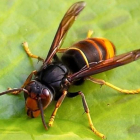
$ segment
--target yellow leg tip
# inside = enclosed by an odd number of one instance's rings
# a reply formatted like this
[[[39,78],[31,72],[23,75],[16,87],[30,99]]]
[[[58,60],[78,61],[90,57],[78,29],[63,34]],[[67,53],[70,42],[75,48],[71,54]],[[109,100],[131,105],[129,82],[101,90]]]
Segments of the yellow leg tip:
[[[93,30],[89,30],[87,34],[87,38],[90,38],[92,36],[93,32]]]
[[[42,61],[44,64],[44,59],[38,56],[31,53],[29,49],[28,44],[27,42],[23,42],[22,44],[24,48],[25,51],[29,57],[38,59],[38,61]]]
[[[105,135],[99,132],[94,128],[91,128],[94,133],[98,136],[103,139],[106,139]]]
[[[54,117],[51,117],[51,118],[48,124],[50,127],[52,126],[54,121]]]
[[[53,122],[51,121],[49,121],[48,125],[51,127],[53,124]]]
[[[103,139],[107,139],[105,135],[102,134],[100,137]]]
[[[22,44],[24,47],[28,47],[28,43],[27,42],[23,42]]]

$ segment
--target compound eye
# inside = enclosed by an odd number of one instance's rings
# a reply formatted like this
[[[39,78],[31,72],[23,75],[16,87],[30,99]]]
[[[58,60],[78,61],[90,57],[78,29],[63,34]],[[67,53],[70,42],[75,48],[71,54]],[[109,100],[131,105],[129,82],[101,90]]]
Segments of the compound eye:
[[[50,97],[50,94],[48,90],[47,89],[43,89],[42,94],[41,98],[42,96],[42,98],[46,98]]]

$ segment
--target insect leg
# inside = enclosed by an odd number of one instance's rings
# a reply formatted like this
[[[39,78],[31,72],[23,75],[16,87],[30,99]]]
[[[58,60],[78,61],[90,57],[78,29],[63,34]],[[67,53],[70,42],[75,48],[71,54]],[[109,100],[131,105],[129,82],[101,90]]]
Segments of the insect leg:
[[[28,44],[27,42],[23,42],[22,44],[23,44],[24,49],[28,55],[29,57],[38,59],[38,61],[43,61],[44,63],[44,59],[38,56],[31,53],[29,49]]]
[[[86,79],[91,81],[97,84],[104,85],[108,86],[122,93],[131,94],[133,94],[140,93],[140,89],[132,90],[121,89],[121,88],[115,86],[110,83],[107,82],[101,79],[96,79],[92,77],[87,77]]]
[[[49,124],[47,125],[52,126],[53,125],[54,119],[56,115],[58,109],[61,105],[67,94],[67,92],[68,91],[64,90],[62,95],[57,102],[54,110],[49,121]]]
[[[87,34],[87,38],[91,38],[92,34],[93,34],[93,30],[89,30]]]
[[[34,74],[35,76],[37,73],[37,71],[35,70],[33,71],[32,71],[30,75],[29,75],[24,83],[21,87],[22,88],[24,88],[31,80]],[[16,94],[15,95],[20,93],[22,91],[18,90],[20,91],[12,91],[14,92],[11,91],[12,94]],[[8,90],[12,90],[12,88],[8,88]]]
[[[85,97],[83,93],[79,91],[79,92],[72,93],[68,93],[67,96],[68,97],[74,97],[78,95],[81,95],[82,99],[83,106],[88,118],[89,124],[92,131],[98,136],[104,139],[106,137],[104,135],[97,130],[96,129],[94,126],[92,121],[91,118],[89,111],[88,105],[86,101]]]

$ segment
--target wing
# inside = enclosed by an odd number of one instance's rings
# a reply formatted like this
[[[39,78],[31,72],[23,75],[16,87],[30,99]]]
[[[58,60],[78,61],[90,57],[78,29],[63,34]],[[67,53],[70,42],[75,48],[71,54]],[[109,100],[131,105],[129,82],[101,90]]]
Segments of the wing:
[[[73,74],[69,75],[68,79],[71,83],[72,82],[80,78],[86,77],[92,75],[100,73],[114,68],[127,64],[136,60],[140,58],[140,49],[137,49],[139,50],[135,50],[124,54],[119,55],[109,59],[103,61],[98,63],[98,64],[93,63],[89,64],[90,67],[89,68],[85,67],[80,70],[80,71]]]
[[[45,65],[51,62],[51,61],[53,57],[56,53],[59,48],[64,37],[75,20],[76,18],[83,9],[85,7],[86,3],[81,1],[82,2],[78,2],[72,5],[68,10],[64,16],[59,26],[53,41],[50,49],[45,61]]]

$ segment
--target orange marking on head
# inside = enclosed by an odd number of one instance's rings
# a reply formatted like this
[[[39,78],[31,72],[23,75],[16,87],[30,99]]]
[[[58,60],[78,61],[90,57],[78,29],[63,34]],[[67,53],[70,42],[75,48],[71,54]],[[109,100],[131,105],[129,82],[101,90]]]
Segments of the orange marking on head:
[[[25,108],[28,115],[28,116],[33,117],[38,117],[40,114],[40,109],[39,109],[37,100],[33,99],[29,97],[26,99],[26,107]]]

